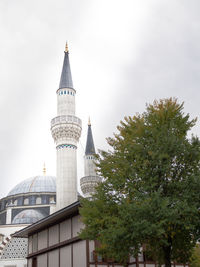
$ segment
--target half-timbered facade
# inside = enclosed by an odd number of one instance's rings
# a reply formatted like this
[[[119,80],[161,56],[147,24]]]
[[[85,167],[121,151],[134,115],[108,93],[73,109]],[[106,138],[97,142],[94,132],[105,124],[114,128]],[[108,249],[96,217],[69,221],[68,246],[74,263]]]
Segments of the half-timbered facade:
[[[95,253],[95,249],[98,245],[98,243],[94,241],[82,240],[79,238],[78,234],[83,227],[79,213],[80,202],[78,201],[69,206],[29,226],[14,234],[14,237],[28,238],[28,267],[120,267],[121,265],[110,260],[103,259],[103,258]],[[153,262],[147,260],[142,252],[141,255],[136,258],[130,257],[128,265],[130,267],[154,267],[158,266]],[[184,265],[178,264],[173,264],[173,267],[184,267]]]

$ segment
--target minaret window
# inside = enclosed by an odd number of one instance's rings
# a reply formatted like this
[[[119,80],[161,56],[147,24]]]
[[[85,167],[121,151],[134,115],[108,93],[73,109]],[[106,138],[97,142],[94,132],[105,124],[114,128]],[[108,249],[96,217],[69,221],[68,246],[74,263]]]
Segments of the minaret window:
[[[66,94],[66,90],[65,89],[64,94]]]

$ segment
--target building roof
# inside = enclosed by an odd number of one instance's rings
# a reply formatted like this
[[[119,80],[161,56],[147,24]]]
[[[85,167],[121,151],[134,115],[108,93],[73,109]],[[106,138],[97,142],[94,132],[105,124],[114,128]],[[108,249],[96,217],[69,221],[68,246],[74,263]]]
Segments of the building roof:
[[[13,237],[28,237],[28,236],[40,231],[50,226],[60,222],[66,219],[75,215],[79,214],[79,211],[80,203],[78,200],[70,205],[38,221],[31,225],[30,225],[23,229],[12,234]]]
[[[56,194],[56,177],[52,176],[36,176],[29,178],[16,185],[8,194],[8,196],[33,192],[35,193],[48,192],[55,192]]]
[[[88,155],[95,154],[95,149],[93,139],[92,131],[90,121],[88,124],[88,128],[87,139],[86,144],[85,155]]]
[[[71,72],[69,58],[69,54],[68,50],[67,52],[65,51],[63,66],[60,80],[59,89],[64,88],[73,88],[73,85]]]
[[[12,221],[12,224],[31,224],[37,222],[37,221],[42,219],[46,216],[44,215],[39,211],[35,209],[26,209],[22,211],[16,215]]]

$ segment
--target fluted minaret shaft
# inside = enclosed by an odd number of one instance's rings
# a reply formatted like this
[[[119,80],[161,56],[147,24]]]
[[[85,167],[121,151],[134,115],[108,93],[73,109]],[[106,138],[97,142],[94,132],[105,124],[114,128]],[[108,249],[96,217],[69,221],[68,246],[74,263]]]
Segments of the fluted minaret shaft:
[[[52,135],[56,144],[57,156],[57,172],[56,183],[57,189],[56,204],[57,210],[62,208],[76,201],[77,199],[77,158],[76,154],[77,146],[81,133],[81,120],[75,116],[75,98],[76,92],[73,86],[70,67],[69,58],[68,48],[66,47],[61,77],[59,87],[57,91],[57,116],[51,122],[51,129]]]
[[[88,130],[87,137],[85,153],[84,160],[84,177],[82,177],[80,181],[81,189],[84,195],[84,197],[89,198],[95,193],[95,188],[100,181],[101,183],[101,179],[96,173],[96,166],[94,162],[95,158],[95,150],[92,132],[90,120],[89,121],[88,126]]]

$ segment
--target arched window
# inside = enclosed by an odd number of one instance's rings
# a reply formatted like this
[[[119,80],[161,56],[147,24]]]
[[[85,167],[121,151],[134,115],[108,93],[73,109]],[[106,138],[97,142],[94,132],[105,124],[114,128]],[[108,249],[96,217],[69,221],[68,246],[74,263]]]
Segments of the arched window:
[[[25,199],[24,200],[24,205],[28,205],[29,203],[29,199],[27,198]]]
[[[36,200],[36,204],[41,204],[42,202],[41,197],[37,197]]]
[[[55,197],[50,197],[49,199],[49,203],[55,203],[54,198]]]

